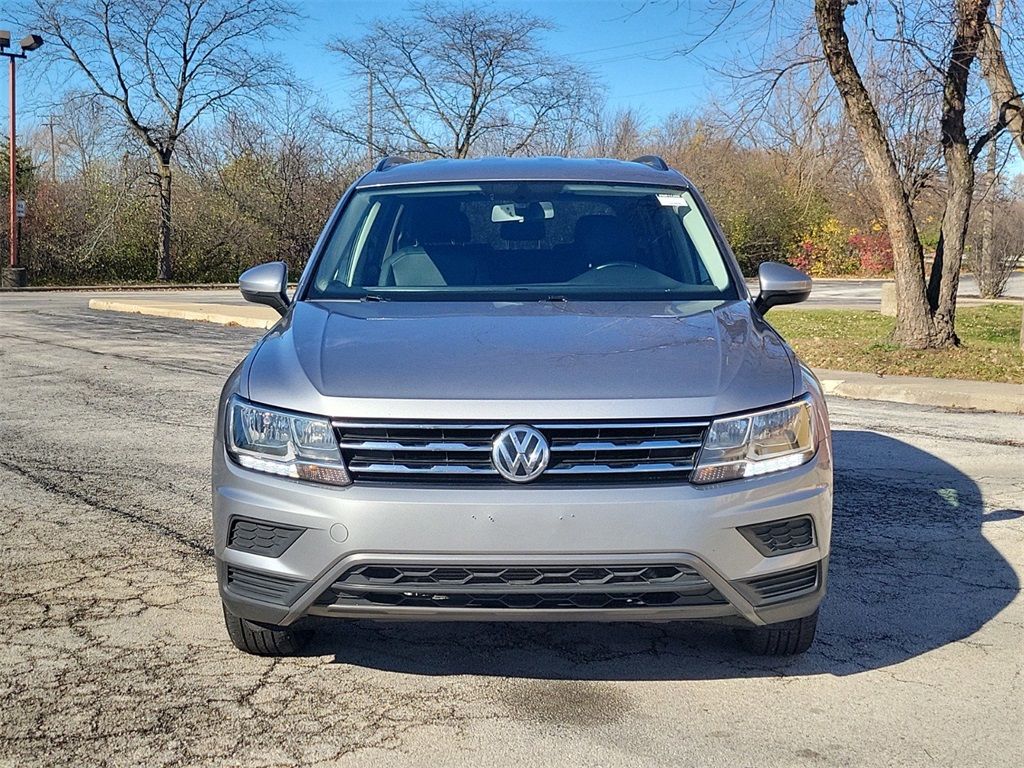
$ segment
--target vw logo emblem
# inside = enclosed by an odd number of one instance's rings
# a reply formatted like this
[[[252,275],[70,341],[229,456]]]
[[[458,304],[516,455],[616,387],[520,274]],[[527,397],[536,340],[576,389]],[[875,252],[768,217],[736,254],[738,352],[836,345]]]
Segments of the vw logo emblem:
[[[512,482],[526,483],[534,480],[542,474],[547,467],[550,459],[550,450],[546,439],[541,433],[531,427],[523,425],[514,425],[504,430],[495,437],[492,444],[491,459],[495,468],[502,477]]]

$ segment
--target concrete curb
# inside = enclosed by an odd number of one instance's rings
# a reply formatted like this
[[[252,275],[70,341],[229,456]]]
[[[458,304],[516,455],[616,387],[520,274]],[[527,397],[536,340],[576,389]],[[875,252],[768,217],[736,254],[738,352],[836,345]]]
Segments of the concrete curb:
[[[961,409],[969,409],[1019,414],[1024,414],[1024,385],[1017,384],[900,376],[879,376],[874,374],[825,370],[815,370],[826,394],[853,399],[864,399]]]
[[[970,409],[1018,414],[1024,414],[1024,385],[999,383],[897,376],[879,376],[875,374],[826,370],[815,370],[826,394],[845,398],[895,402],[947,408]],[[276,311],[268,307],[253,305],[222,305],[161,301],[91,299],[89,309],[120,312],[269,330],[280,318]]]
[[[188,290],[216,291],[238,289],[238,283],[175,284],[177,283],[157,284],[86,285],[26,286],[14,288],[0,287],[0,293],[14,293],[79,292],[114,293],[151,292],[157,294],[176,291]]]
[[[267,329],[271,328],[280,318],[277,312],[268,307],[252,306],[230,306],[210,304],[171,302],[121,301],[102,299],[91,299],[88,305],[90,309],[128,313],[212,323],[223,325]]]

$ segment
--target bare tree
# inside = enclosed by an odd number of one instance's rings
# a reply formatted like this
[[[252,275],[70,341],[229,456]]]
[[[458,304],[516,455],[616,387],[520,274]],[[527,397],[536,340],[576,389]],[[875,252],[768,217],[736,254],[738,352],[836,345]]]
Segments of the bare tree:
[[[412,19],[379,19],[371,23],[365,37],[334,40],[327,48],[346,59],[351,72],[364,78],[373,95],[373,133],[371,154],[401,151],[435,157],[466,158],[479,147],[509,155],[529,153],[542,137],[573,128],[597,90],[589,76],[567,61],[547,54],[540,43],[540,34],[552,27],[549,22],[523,10],[503,10],[487,5],[451,5],[429,2],[416,6]],[[357,116],[330,121],[334,129],[354,141],[365,144],[369,133]]]
[[[596,123],[592,145],[593,154],[603,157],[612,157],[622,159],[630,159],[646,153],[650,137],[643,116],[634,108],[619,108],[615,112],[601,115]]]
[[[1005,29],[997,30],[992,23],[986,22],[986,31],[979,54],[982,67],[982,73],[999,116],[998,121],[992,130],[997,130],[1001,125],[1005,125],[1022,159],[1024,159],[1024,92],[1014,82],[1003,51],[1008,49],[1005,35],[1001,34]],[[1024,351],[1024,315],[1022,315],[1020,338],[1020,348]]]
[[[815,16],[825,59],[845,106],[846,114],[856,132],[886,218],[893,247],[896,278],[898,314],[893,340],[913,348],[937,348],[959,343],[954,330],[956,295],[975,182],[974,163],[986,141],[998,132],[998,127],[971,144],[965,122],[970,72],[985,34],[989,0],[955,0],[940,9],[951,17],[951,31],[937,44],[930,40],[926,42],[906,31],[906,15],[901,3],[891,3],[897,32],[887,41],[914,48],[941,74],[942,108],[939,124],[946,177],[946,195],[940,237],[930,275],[926,283],[922,243],[916,228],[911,203],[893,151],[891,139],[879,117],[878,109],[861,75],[850,44],[845,17],[850,0],[815,0]]]
[[[255,46],[291,21],[296,11],[284,0],[34,0],[37,27],[59,44],[62,58],[86,77],[97,94],[111,104],[128,128],[152,156],[152,177],[159,190],[159,225],[157,279],[172,279],[171,243],[172,161],[179,141],[204,115],[226,108],[278,81],[281,63]]]
[[[996,188],[989,191],[983,206],[994,214],[990,217],[982,217],[981,231],[974,233],[970,241],[971,248],[966,257],[967,265],[976,278],[979,286],[979,292],[982,297],[991,298],[1000,296],[1013,272],[1024,260],[1024,239],[1020,236],[1024,228],[1024,200],[1015,200],[1008,197],[1002,189]]]

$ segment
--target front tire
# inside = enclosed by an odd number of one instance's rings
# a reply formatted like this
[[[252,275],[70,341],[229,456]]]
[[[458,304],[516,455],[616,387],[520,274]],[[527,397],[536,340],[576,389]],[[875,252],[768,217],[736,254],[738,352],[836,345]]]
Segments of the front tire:
[[[295,654],[307,645],[315,631],[311,629],[297,629],[256,623],[234,615],[224,606],[224,618],[229,637],[238,649],[253,655],[266,656],[287,656]]]
[[[812,615],[798,619],[749,629],[737,629],[735,632],[739,645],[748,652],[756,655],[777,656],[801,654],[809,649],[815,637],[819,613],[816,609]]]

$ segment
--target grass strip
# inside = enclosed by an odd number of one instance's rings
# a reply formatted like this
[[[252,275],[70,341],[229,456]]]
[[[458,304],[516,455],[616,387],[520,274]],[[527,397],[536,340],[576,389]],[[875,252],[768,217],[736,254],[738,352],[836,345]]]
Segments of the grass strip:
[[[999,382],[1024,383],[1024,354],[1019,347],[1021,307],[1013,304],[994,304],[985,306],[957,308],[956,330],[962,344],[958,348],[930,351],[909,350],[891,343],[895,319],[873,311],[826,310],[776,310],[767,317],[807,365],[818,368],[876,373],[883,375],[900,375]]]

